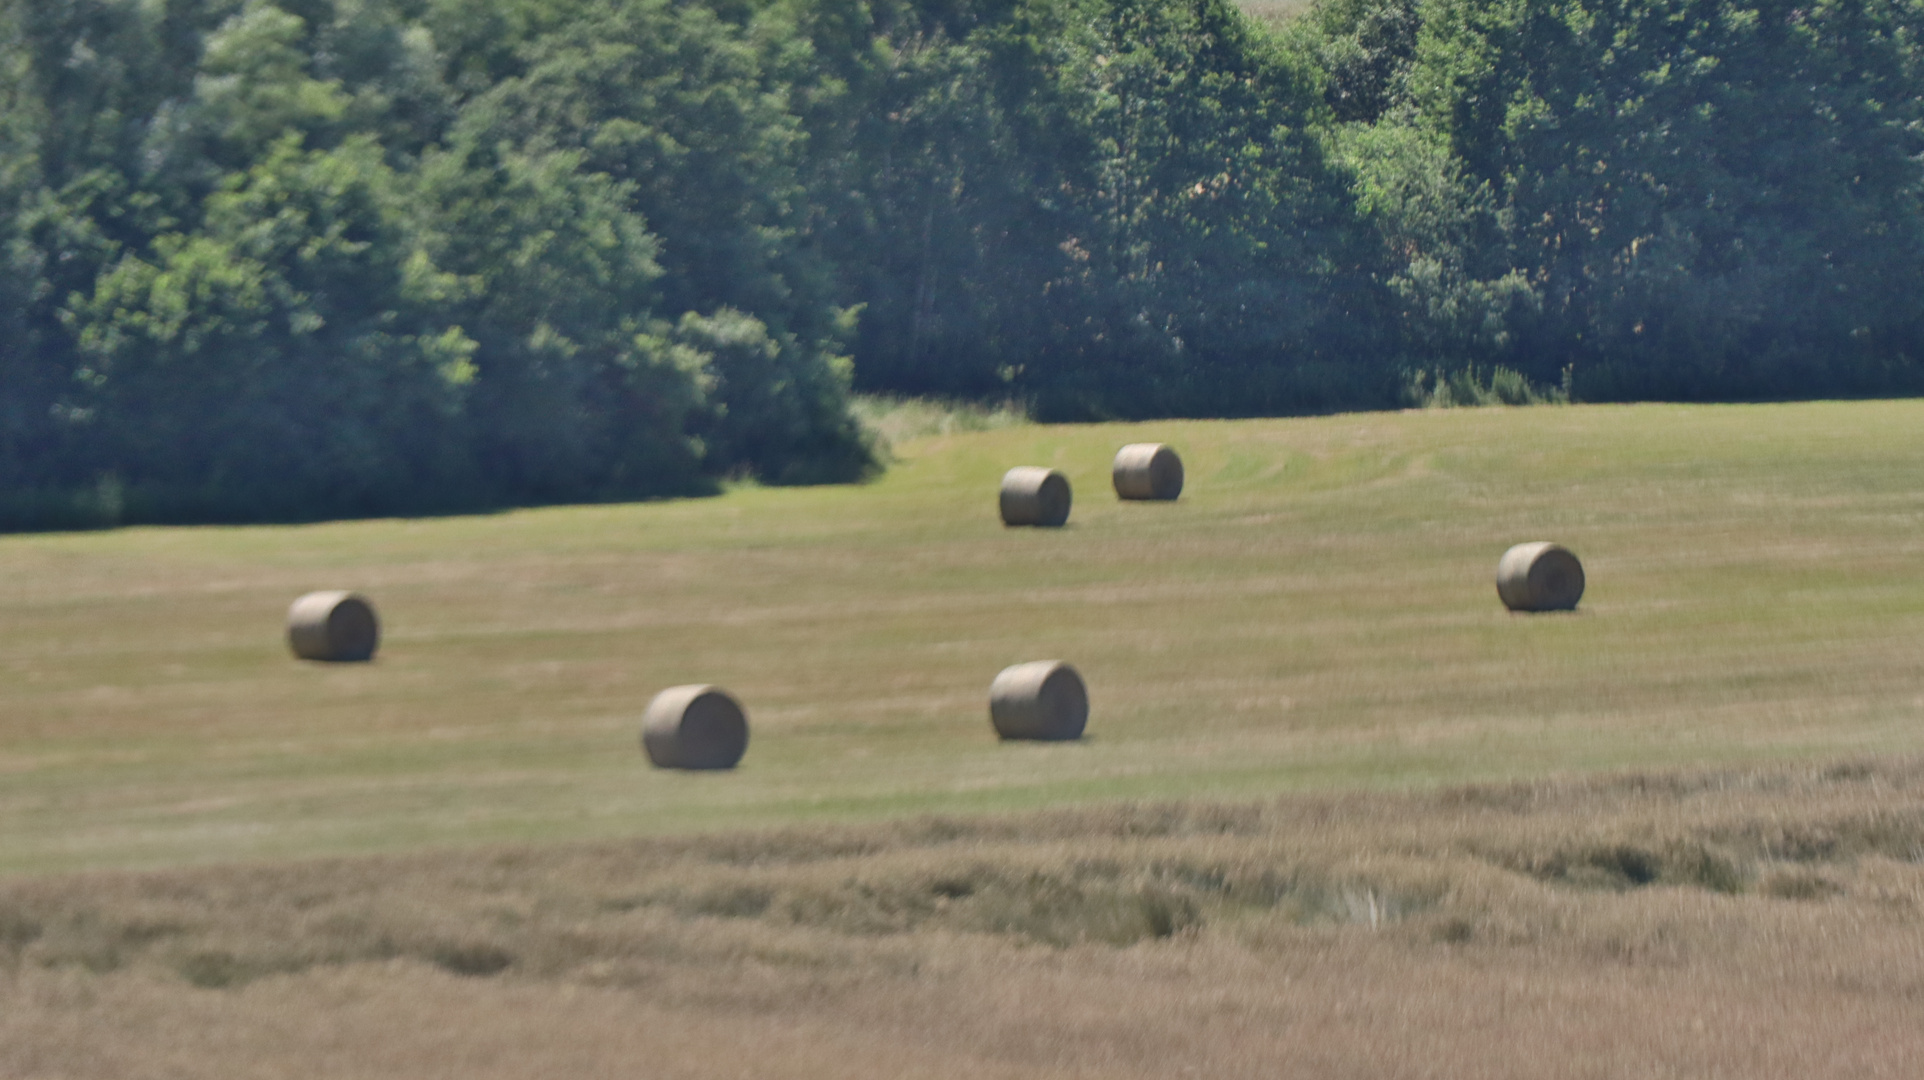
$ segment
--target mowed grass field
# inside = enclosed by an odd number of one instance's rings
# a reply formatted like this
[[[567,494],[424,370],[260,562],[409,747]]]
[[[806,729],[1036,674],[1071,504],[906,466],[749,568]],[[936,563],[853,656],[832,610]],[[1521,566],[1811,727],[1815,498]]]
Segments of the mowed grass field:
[[[1280,420],[1011,428],[906,441],[886,476],[862,487],[739,490],[712,499],[294,527],[168,528],[0,537],[0,875],[244,861],[1008,810],[1129,799],[1244,799],[1301,791],[1406,789],[1587,771],[1724,765],[1924,751],[1924,401],[1713,407],[1658,406],[1464,410]],[[656,690],[689,681],[725,685],[748,707],[754,734],[741,769],[711,776],[652,771],[637,748],[637,719]],[[1088,739],[1065,745],[999,745],[985,716],[988,682],[1005,664],[1058,657],[1080,667],[1093,699]],[[380,607],[386,638],[376,663],[329,667],[290,660],[281,636],[285,606],[302,591],[361,589]],[[1492,571],[1508,544],[1560,540],[1583,558],[1590,586],[1576,614],[1512,617],[1496,601]],[[1049,464],[1070,475],[1077,501],[1067,529],[1005,530],[995,515],[997,479],[1014,464]],[[1137,439],[1172,442],[1185,456],[1189,486],[1176,504],[1119,504],[1108,485],[1111,454]]]

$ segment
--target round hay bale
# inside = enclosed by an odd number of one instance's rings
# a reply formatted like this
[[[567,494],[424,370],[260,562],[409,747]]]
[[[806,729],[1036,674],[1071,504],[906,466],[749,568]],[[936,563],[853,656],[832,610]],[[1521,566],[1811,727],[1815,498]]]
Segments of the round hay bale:
[[[990,688],[990,710],[992,723],[1000,739],[1073,740],[1084,734],[1089,708],[1085,685],[1074,667],[1059,661],[1036,661],[1009,666],[997,675]]]
[[[362,662],[371,660],[379,644],[379,621],[372,606],[363,596],[345,591],[322,591],[306,594],[295,601],[288,611],[287,636],[290,649],[298,658],[325,662]]]
[[[1003,478],[1000,491],[1000,512],[1004,525],[1058,527],[1065,524],[1070,512],[1072,495],[1069,483],[1061,473],[1043,467],[1021,466],[1010,469]]]
[[[1530,542],[1516,545],[1507,550],[1500,560],[1497,572],[1497,589],[1502,602],[1512,611],[1537,612],[1575,609],[1585,588],[1585,576],[1580,562],[1568,549],[1550,542]]]
[[[1119,498],[1126,500],[1174,500],[1179,497],[1184,483],[1184,472],[1182,462],[1174,450],[1165,444],[1153,443],[1138,443],[1123,446],[1115,456],[1112,472],[1114,486]]]
[[[714,685],[674,686],[654,696],[642,718],[640,743],[655,767],[700,770],[734,769],[744,755],[748,741],[748,724],[744,710],[730,694]]]

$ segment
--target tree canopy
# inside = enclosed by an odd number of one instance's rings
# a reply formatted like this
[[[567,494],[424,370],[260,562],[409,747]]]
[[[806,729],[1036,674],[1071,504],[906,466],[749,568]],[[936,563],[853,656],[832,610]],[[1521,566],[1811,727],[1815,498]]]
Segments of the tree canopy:
[[[1329,0],[1275,32],[1217,0],[0,0],[0,528],[402,513],[700,492],[733,475],[791,484],[858,478],[875,462],[847,407],[850,389],[1022,399],[1042,418],[1264,414],[1397,405],[1438,383],[1496,370],[1524,398],[1547,386],[1584,398],[1735,398],[1914,392],[1923,383],[1924,309],[1909,298],[1924,269],[1924,0]]]

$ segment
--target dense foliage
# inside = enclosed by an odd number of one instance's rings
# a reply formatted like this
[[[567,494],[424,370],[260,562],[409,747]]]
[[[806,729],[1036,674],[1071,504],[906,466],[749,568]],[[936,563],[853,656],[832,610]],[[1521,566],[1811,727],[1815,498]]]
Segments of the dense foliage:
[[[1779,396],[1906,391],[1924,385],[1924,309],[1909,298],[1924,269],[1924,0],[1330,0],[1274,35],[1211,0],[0,0],[0,527],[408,512],[700,491],[729,474],[801,483],[861,476],[872,459],[846,404],[849,388],[1025,400],[1042,417],[1277,413],[1427,400]]]
[[[1283,412],[1379,400],[1390,385],[1372,354],[1385,339],[1381,289],[1368,272],[1374,243],[1350,205],[1348,176],[1326,158],[1324,110],[1314,73],[1221,0],[990,3],[981,7],[872,9],[881,49],[820,42],[816,55],[849,55],[841,109],[809,117],[827,210],[823,234],[848,296],[863,302],[857,380],[876,389],[953,394],[1019,393],[1045,418]]]
[[[662,3],[585,6],[468,2],[16,0],[5,8],[5,317],[11,321],[0,363],[0,517],[19,525],[104,520],[264,518],[431,510],[527,501],[638,496],[699,490],[730,472],[788,481],[859,476],[869,453],[846,409],[848,318],[832,305],[823,272],[797,253],[796,124],[743,34],[706,10]]]
[[[1913,292],[1924,279],[1924,4],[1908,0],[1332,0],[1297,36],[1330,72],[1326,94],[1345,122],[1338,136],[1357,171],[1359,207],[1374,218],[1400,266],[1390,280],[1402,299],[1412,356],[1451,368],[1482,361],[1569,386],[1587,399],[1778,397],[1911,391],[1924,387],[1924,309]]]

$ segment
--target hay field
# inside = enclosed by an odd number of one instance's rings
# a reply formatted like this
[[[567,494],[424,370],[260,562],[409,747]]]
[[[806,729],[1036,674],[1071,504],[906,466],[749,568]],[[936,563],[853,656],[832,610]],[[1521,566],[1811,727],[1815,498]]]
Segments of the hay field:
[[[0,882],[0,1076],[30,1080],[201,1080],[208,1077],[448,1080],[533,1077],[804,1078],[1431,1078],[1508,1080],[1910,1078],[1924,1071],[1924,759],[1909,759],[1472,787],[1405,795],[1297,795],[1264,803],[1139,805],[737,834]]]
[[[1492,409],[1288,420],[1067,427],[914,420],[886,478],[856,489],[736,490],[718,499],[427,520],[0,537],[0,1078],[653,1078],[1488,1077],[1916,1077],[1924,1064],[1924,401],[1767,406]],[[644,765],[635,725],[655,690],[687,681],[717,681],[743,698],[755,724],[747,760],[732,774],[664,774]],[[1078,665],[1091,688],[1090,736],[1078,744],[998,745],[985,715],[989,680],[1007,663],[1059,656]],[[285,656],[280,621],[293,596],[326,586],[362,589],[382,608],[386,642],[373,665],[302,665]],[[1509,616],[1491,579],[1510,542],[1558,539],[1583,557],[1590,587],[1574,615]],[[1064,470],[1079,496],[1066,530],[1004,530],[996,516],[996,481],[1017,462]],[[1180,447],[1190,482],[1178,504],[1117,503],[1105,475],[1116,446],[1148,439]]]
[[[1469,410],[1267,421],[1005,428],[906,441],[886,478],[867,486],[805,490],[740,489],[713,500],[532,510],[483,517],[0,537],[0,875],[310,856],[1029,808],[1119,798],[1254,797],[1295,790],[1392,789],[1605,769],[1701,765],[1924,750],[1924,401],[1725,407],[1658,406]],[[750,710],[754,736],[737,773],[693,776],[650,771],[636,743],[639,713],[656,689],[697,680],[728,686]],[[1090,684],[1089,739],[1074,745],[998,745],[985,715],[989,680],[1008,663],[1069,659]],[[381,607],[385,641],[375,664],[331,667],[290,661],[280,636],[285,606],[303,591],[359,588]],[[1574,616],[1505,614],[1491,584],[1496,559],[1512,541],[1558,539],[1582,556],[1591,585]],[[1075,482],[1076,510],[1065,530],[1008,530],[996,520],[996,481],[1015,463],[1053,465]],[[1169,441],[1184,453],[1189,485],[1177,504],[1120,504],[1108,490],[1107,463],[1123,442]]]

